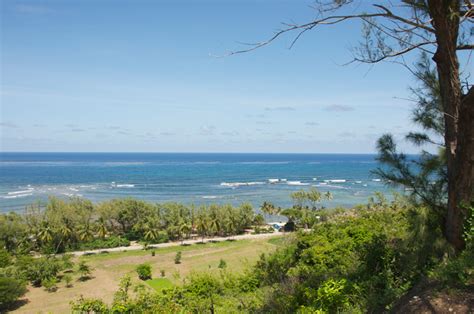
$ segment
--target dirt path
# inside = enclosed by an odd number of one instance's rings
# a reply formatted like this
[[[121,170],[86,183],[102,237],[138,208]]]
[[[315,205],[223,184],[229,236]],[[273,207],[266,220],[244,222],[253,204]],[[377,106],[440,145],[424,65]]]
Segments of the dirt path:
[[[218,242],[225,241],[230,239],[234,240],[255,239],[261,239],[271,237],[284,235],[278,231],[273,233],[259,234],[252,234],[238,235],[230,237],[223,237],[205,238],[204,242]],[[133,245],[120,247],[101,249],[71,252],[69,253],[75,256],[81,256],[85,254],[96,254],[100,253],[104,251],[111,252],[118,252],[139,250],[143,250],[143,245],[137,244],[131,244]],[[175,242],[170,242],[158,244],[149,245],[148,248],[161,248],[177,246],[182,245],[182,241],[177,241]],[[196,239],[194,240],[189,240],[183,241],[184,245],[189,245],[203,242],[202,241],[201,239]]]

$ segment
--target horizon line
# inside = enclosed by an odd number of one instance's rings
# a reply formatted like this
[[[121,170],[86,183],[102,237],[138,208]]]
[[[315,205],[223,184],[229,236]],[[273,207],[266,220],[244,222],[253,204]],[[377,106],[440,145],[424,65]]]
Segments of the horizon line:
[[[56,153],[61,154],[287,154],[314,155],[318,154],[323,155],[338,155],[336,154],[343,155],[379,155],[375,152],[367,153],[341,152],[208,152],[192,151],[180,152],[166,151],[160,152],[138,151],[73,151],[0,151],[0,154],[8,154],[12,153],[27,154],[35,153],[40,154]],[[405,155],[417,155],[412,153],[408,153]]]

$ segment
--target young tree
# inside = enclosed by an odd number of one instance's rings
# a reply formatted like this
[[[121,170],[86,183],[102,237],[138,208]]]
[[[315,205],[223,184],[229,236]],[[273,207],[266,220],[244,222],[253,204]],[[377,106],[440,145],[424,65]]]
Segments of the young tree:
[[[446,151],[447,176],[448,180],[448,199],[445,228],[445,237],[458,251],[464,249],[464,241],[462,235],[464,222],[466,215],[465,205],[471,203],[474,197],[474,128],[471,123],[474,119],[474,87],[468,83],[463,87],[461,81],[461,70],[458,55],[459,51],[473,51],[474,43],[467,42],[474,18],[474,6],[470,0],[407,0],[384,2],[376,1],[370,2],[350,0],[318,1],[319,14],[316,19],[302,24],[286,24],[287,27],[275,33],[272,37],[249,48],[231,53],[235,54],[251,51],[267,45],[284,34],[293,31],[298,32],[292,45],[306,32],[324,25],[333,25],[352,20],[359,20],[363,22],[363,42],[355,52],[354,61],[373,64],[385,61],[395,61],[408,68],[402,56],[414,51],[421,51],[431,55],[435,63],[439,82],[441,107],[445,118],[444,122],[443,145]]]
[[[378,160],[386,167],[379,167],[374,173],[394,185],[402,185],[411,193],[415,201],[420,200],[429,206],[441,222],[445,221],[446,217],[447,186],[448,182],[446,164],[446,152],[442,145],[439,141],[443,139],[445,119],[441,106],[439,84],[436,72],[426,54],[423,54],[416,66],[416,70],[412,73],[419,79],[420,87],[411,89],[416,105],[412,114],[412,119],[414,123],[421,127],[422,131],[418,132],[409,132],[405,138],[411,143],[416,146],[434,145],[439,147],[438,154],[432,154],[422,149],[420,159],[414,159],[398,151],[393,135],[387,134],[383,135],[377,142],[379,153]]]
[[[5,277],[0,277],[0,311],[6,310],[9,305],[10,305],[27,292],[26,285],[25,283],[19,280],[13,278]]]
[[[84,261],[81,261],[78,265],[78,270],[80,274],[80,280],[84,281],[88,279],[92,271],[91,267]]]

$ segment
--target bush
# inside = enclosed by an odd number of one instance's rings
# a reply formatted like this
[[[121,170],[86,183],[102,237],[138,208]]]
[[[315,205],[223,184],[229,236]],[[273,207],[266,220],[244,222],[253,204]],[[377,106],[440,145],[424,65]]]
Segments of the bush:
[[[52,278],[47,278],[42,281],[42,284],[45,289],[49,292],[53,292],[57,291],[58,287],[57,286],[57,279],[54,277],[50,277]]]
[[[69,303],[71,304],[71,309],[73,313],[107,313],[108,309],[107,305],[101,300],[99,299],[85,299],[81,297],[78,301]]]
[[[160,270],[161,277],[165,277],[165,270],[161,269],[163,270]]]
[[[153,256],[153,258],[156,254],[155,250],[154,252],[153,250],[151,253],[151,256]]]
[[[16,279],[12,278],[4,277],[0,277],[0,310],[4,310],[13,303],[19,298],[25,294],[27,290],[25,283]]]
[[[226,261],[222,259],[221,258],[218,266],[218,268],[223,269],[227,267]]]
[[[345,309],[349,308],[350,305],[348,295],[345,290],[346,288],[346,283],[347,283],[345,279],[337,280],[329,279],[320,286],[317,291],[316,303],[319,308],[330,313],[335,313]]]
[[[67,274],[63,277],[63,278],[66,284],[66,287],[72,287],[72,283],[71,285],[73,279],[71,275]]]
[[[64,263],[60,260],[56,258],[52,257],[33,258],[29,257],[22,257],[17,261],[17,265],[20,271],[27,280],[31,282],[35,286],[41,286],[44,280],[57,277],[58,273],[64,269]]]
[[[181,262],[182,255],[181,251],[178,251],[176,254],[176,255],[174,260],[175,264],[180,264]]]
[[[78,271],[80,274],[80,280],[84,281],[88,279],[89,279],[90,275],[92,271],[91,267],[88,265],[87,265],[85,261],[81,261],[78,266]]]
[[[1,248],[0,249],[0,268],[3,268],[11,265],[12,261],[12,259],[9,253],[5,249]]]
[[[136,267],[136,271],[138,275],[138,277],[142,280],[147,280],[152,278],[152,270],[150,265],[148,264],[141,264]]]

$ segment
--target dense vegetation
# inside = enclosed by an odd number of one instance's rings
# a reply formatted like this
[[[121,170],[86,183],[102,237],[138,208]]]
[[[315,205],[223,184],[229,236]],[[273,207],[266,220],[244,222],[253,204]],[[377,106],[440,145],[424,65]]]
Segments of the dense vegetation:
[[[207,313],[295,313],[380,312],[391,308],[398,299],[423,278],[427,278],[451,287],[464,288],[472,287],[474,283],[474,230],[471,219],[465,233],[467,249],[455,258],[445,258],[452,249],[444,239],[438,222],[431,218],[426,208],[413,206],[401,199],[389,203],[382,197],[375,197],[365,206],[349,211],[328,216],[326,221],[314,223],[310,232],[302,230],[296,233],[296,237],[272,255],[262,255],[256,265],[241,275],[234,274],[223,267],[219,272],[202,272],[193,274],[184,280],[182,284],[156,293],[139,286],[131,293],[130,279],[125,277],[112,305],[107,305],[102,300],[81,299],[71,304],[75,312],[176,312]]]
[[[69,287],[72,281],[71,273],[77,273],[79,281],[89,279],[92,271],[89,266],[81,262],[75,269],[69,255],[56,256],[56,254],[76,250],[83,250],[107,248],[130,245],[130,241],[141,241],[145,248],[150,244],[181,240],[196,237],[231,236],[242,233],[248,228],[253,228],[253,232],[274,232],[273,228],[262,226],[266,219],[260,214],[256,214],[254,208],[249,203],[236,207],[229,205],[215,205],[196,207],[174,203],[154,204],[134,199],[118,199],[95,204],[85,199],[73,198],[67,200],[51,197],[46,205],[36,204],[27,208],[25,214],[9,213],[0,215],[0,289],[3,307],[7,306],[25,293],[25,286],[28,282],[37,287],[41,286],[50,292],[56,291],[58,282],[63,280]],[[288,216],[294,229],[295,222],[307,225],[309,221],[313,221],[322,214],[316,211],[316,204],[319,200],[320,194],[315,190],[294,192],[295,205]],[[142,280],[151,279],[151,269],[144,264],[136,270]],[[176,264],[181,263],[181,254],[179,251],[175,259]],[[312,202],[313,207],[303,206],[306,201]],[[43,254],[35,259],[32,254]]]
[[[256,223],[264,223],[263,217],[256,217],[254,210],[249,204],[244,204],[238,207],[227,205],[218,205],[202,206],[197,208],[176,203],[154,204],[134,199],[118,199],[96,204],[82,198],[73,198],[66,200],[51,197],[45,207],[39,204],[28,207],[24,215],[14,213],[0,214],[0,244],[10,253],[23,253],[34,251],[49,254],[61,253],[73,250],[82,250],[123,246],[129,245],[130,241],[139,241],[149,243],[160,243],[172,240],[183,240],[189,238],[193,235],[202,237],[219,236],[227,236],[243,233],[245,229]]]
[[[106,304],[102,300],[80,299],[71,303],[74,312],[176,312],[211,313],[215,312],[280,313],[331,313],[344,311],[357,312],[380,312],[391,308],[398,299],[423,279],[433,280],[442,285],[459,288],[471,288],[474,283],[474,215],[472,208],[466,209],[472,214],[466,222],[465,240],[467,247],[461,254],[456,255],[443,236],[439,217],[428,207],[410,198],[396,196],[394,201],[388,202],[381,193],[370,198],[368,204],[349,210],[326,210],[318,205],[321,199],[331,197],[312,189],[293,193],[294,206],[283,210],[267,202],[262,205],[261,212],[288,216],[288,226],[298,232],[275,253],[261,256],[259,261],[242,274],[236,274],[227,269],[224,258],[220,261],[219,271],[194,273],[179,284],[152,292],[144,283],[133,288],[130,277],[124,277],[112,304]],[[167,204],[151,204],[133,199],[115,200],[94,205],[87,200],[73,199],[66,201],[52,198],[45,209],[29,208],[25,215],[5,214],[1,216],[0,289],[4,309],[24,294],[26,282],[54,293],[60,280],[71,286],[73,274],[79,281],[93,278],[93,270],[82,261],[74,266],[69,255],[46,254],[87,247],[106,247],[110,245],[122,245],[123,241],[139,240],[146,244],[165,239],[182,240],[191,236],[231,236],[263,222],[263,217],[246,204],[239,207],[213,205],[196,208],[173,203]],[[143,263],[136,268],[137,278],[148,280],[160,270]],[[42,257],[35,258],[28,254],[31,250],[44,253]],[[174,263],[181,263],[181,253],[177,252]]]

